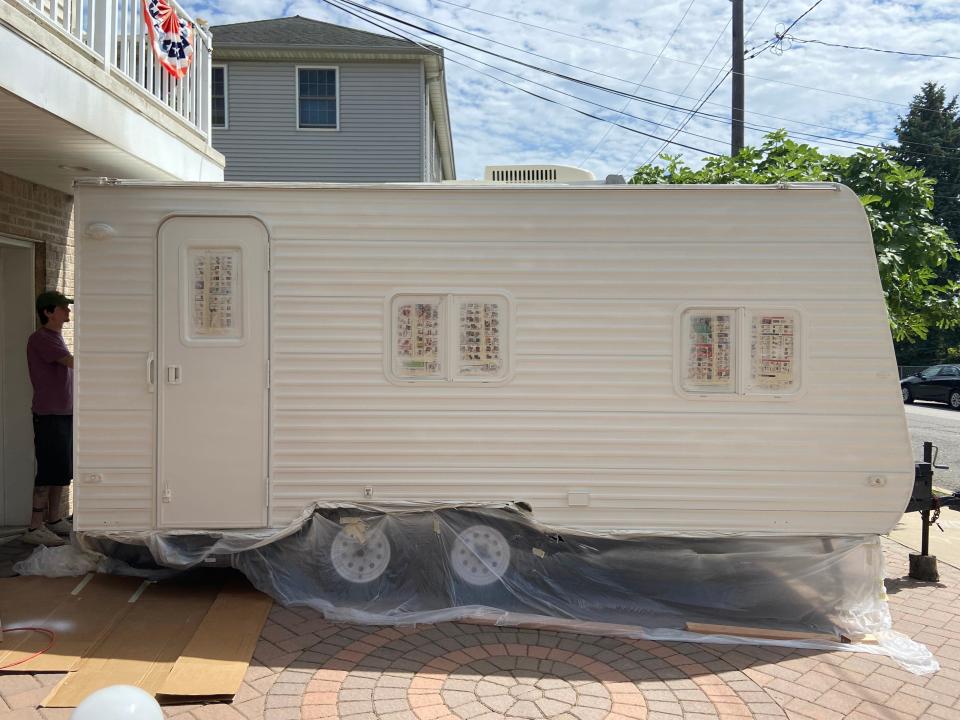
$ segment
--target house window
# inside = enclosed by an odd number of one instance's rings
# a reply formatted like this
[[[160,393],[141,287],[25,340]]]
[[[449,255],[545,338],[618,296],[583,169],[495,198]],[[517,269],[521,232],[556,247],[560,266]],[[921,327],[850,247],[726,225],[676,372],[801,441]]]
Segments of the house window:
[[[510,372],[510,342],[509,329],[511,310],[509,298],[501,293],[462,294],[425,292],[396,294],[387,303],[388,327],[386,372],[392,381],[405,383],[421,381],[452,383],[460,382],[497,383],[508,380]]]
[[[213,66],[211,70],[211,92],[212,126],[215,128],[227,128],[227,99],[226,76],[227,72],[225,66]]]
[[[301,67],[296,69],[298,74],[298,129],[338,129],[338,72],[336,68],[307,68]]]

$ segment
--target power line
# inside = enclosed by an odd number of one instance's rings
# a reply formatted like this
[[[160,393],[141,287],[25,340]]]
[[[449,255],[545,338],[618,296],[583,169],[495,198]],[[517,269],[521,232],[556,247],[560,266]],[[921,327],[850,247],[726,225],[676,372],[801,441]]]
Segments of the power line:
[[[390,4],[382,0],[371,0],[376,3],[435,25],[453,30],[460,33],[543,60],[579,70],[601,77],[631,85],[635,85],[666,94],[676,94],[646,85],[621,77],[604,73],[598,70],[570,63],[507,43],[492,39],[487,36],[432,19]],[[340,0],[347,4],[410,27],[490,55],[546,72],[551,72],[481,47],[458,40],[421,26],[411,23],[374,9],[354,0]],[[644,100],[634,94],[622,93],[627,98]]]
[[[823,0],[816,0],[817,1],[805,11],[792,22],[784,31],[781,35],[785,35],[807,15],[814,10],[817,6],[823,2]]]
[[[590,118],[615,125],[630,132],[660,140],[664,138],[609,120],[550,98],[543,96],[452,59],[445,58],[450,61],[463,66],[538,99],[566,108]],[[328,4],[346,13],[409,41],[434,54],[441,55],[436,50],[423,44],[393,28],[382,24],[349,9],[341,4],[356,5],[348,0],[323,0]],[[716,155],[715,152],[683,143],[673,142],[672,144],[709,155]],[[381,14],[360,6],[359,10]],[[488,65],[473,58],[469,59]],[[397,22],[404,23],[397,19],[393,19]],[[591,102],[579,98],[584,102]],[[614,108],[607,108],[613,112]],[[551,88],[555,92],[561,92]]]
[[[675,101],[679,101],[682,96],[689,88],[698,75],[726,32],[732,20],[729,18],[720,31],[698,67],[696,68],[684,87],[676,96]],[[636,156],[640,154],[648,144],[648,140],[644,140],[642,144],[634,153],[629,160],[622,165],[618,170],[617,174],[621,174],[626,165],[631,164]],[[674,139],[683,127],[683,120],[680,126],[670,137],[670,140]],[[666,111],[660,118],[661,123],[667,119],[671,111]],[[664,144],[659,147],[666,147]],[[771,0],[767,0],[768,5]],[[712,84],[713,80],[709,82]]]
[[[620,45],[562,31],[545,26],[536,24],[445,0],[433,0],[433,1],[483,15],[567,37],[618,49],[628,52],[653,57],[655,54]],[[901,103],[811,86],[746,73],[745,77],[756,80],[809,90],[816,92],[846,97],[898,107],[911,107],[909,103]],[[665,56],[664,60],[696,66],[697,62],[673,57]],[[791,27],[820,3],[818,2],[793,22]],[[724,71],[723,67],[704,66],[709,70]],[[944,112],[931,108],[918,108],[935,112]],[[776,44],[777,38],[767,41],[767,44]],[[666,92],[658,88],[645,87],[649,89]]]
[[[835,43],[814,39],[803,39],[790,35],[784,33],[780,38],[794,42],[808,44],[816,44],[831,47],[890,54],[905,56],[960,60],[960,56],[901,51],[897,50],[883,49],[866,46],[858,46]]]
[[[489,38],[485,35],[473,32],[429,18],[391,4],[383,0],[373,0],[373,2],[422,20],[443,27],[501,46],[544,60],[580,70],[605,78],[633,85],[634,81],[601,72],[597,70],[569,63],[522,48]],[[526,64],[513,58],[460,41],[429,29],[407,22],[395,17],[368,7],[354,0],[342,0],[355,7],[362,9],[386,18],[391,18],[400,23],[431,34],[482,52],[544,72],[553,72],[534,65]],[[891,138],[861,133],[850,133],[847,129],[836,128],[754,111],[747,111],[751,114],[787,122],[793,122],[803,125],[866,137],[887,141],[892,140]],[[588,39],[517,20],[464,6],[444,0],[435,0],[439,2],[469,10],[528,26],[580,39]],[[620,93],[620,91],[610,90],[596,84],[594,87],[621,94],[625,97],[651,103],[685,112],[689,112],[689,108],[673,105],[638,96],[636,94]],[[746,59],[751,59],[777,43],[779,39],[775,37],[771,40],[765,41],[746,51]],[[662,93],[693,100],[695,104],[701,101],[702,96],[697,98],[677,93],[646,85],[645,86],[642,79],[638,85],[647,89]],[[722,68],[715,68],[705,65],[705,60],[698,65],[697,71],[703,68],[718,70],[717,76],[726,70],[726,62]],[[765,10],[770,0],[767,2],[750,25],[751,30]],[[707,117],[716,118],[726,123],[725,117],[708,113],[699,113]],[[585,82],[578,79],[560,74],[555,75],[573,82]],[[791,26],[804,16],[809,13],[812,8],[808,8]],[[712,105],[726,108],[726,104],[716,103],[705,103]],[[844,143],[857,145],[854,141],[840,140]],[[655,58],[651,53],[641,53]],[[745,75],[745,77],[760,79],[750,75]],[[928,109],[934,112],[944,112],[933,109]],[[702,104],[697,107],[698,112],[703,106]],[[683,61],[693,65],[693,62]],[[783,84],[793,85],[791,82]],[[710,96],[716,91],[712,90]],[[858,98],[869,100],[871,98]],[[785,82],[783,81],[770,81],[774,82]],[[803,88],[808,87],[799,85]]]
[[[727,70],[721,79],[722,69],[714,75],[701,95],[695,108],[687,113],[686,117],[681,120],[680,126],[668,139],[673,140],[679,132],[683,131],[693,118],[709,100],[730,74],[731,70]],[[698,74],[733,20],[729,18],[702,62],[681,93],[685,92]],[[765,4],[754,18],[747,30],[745,36],[749,34],[769,6],[771,0],[766,0]],[[618,171],[621,175],[627,165],[631,165],[646,145],[646,140],[644,143]],[[667,142],[659,146],[644,164],[648,165],[666,149]],[[748,54],[760,46],[758,45],[745,52]],[[665,113],[661,119],[665,120],[669,113]],[[729,60],[723,64],[725,68]]]
[[[655,59],[651,64],[644,75],[634,88],[633,92],[637,93],[660,59],[686,18],[693,5],[696,0],[691,0],[679,20]],[[588,154],[576,167],[582,167],[596,152],[606,139],[614,127],[610,125],[599,140]],[[625,111],[631,102],[628,98],[624,104],[622,110]]]
[[[366,6],[353,0],[337,0],[342,4],[351,6],[367,13],[390,20],[401,25],[409,27],[488,55],[564,80],[571,82],[593,89],[631,99],[635,99],[647,103],[683,112],[687,112],[691,109],[618,90],[573,76],[562,73],[530,63],[450,37],[431,29],[409,22],[375,9]],[[796,135],[806,136],[811,139],[820,140],[824,144],[842,147],[858,146],[878,147],[846,139],[798,131],[792,131]],[[730,124],[731,120],[722,116],[695,110],[696,114],[720,123]],[[551,58],[495,41],[489,41],[497,44],[504,45],[547,60],[555,61]],[[746,127],[762,132],[767,132],[777,129],[755,124],[751,124]],[[571,65],[591,73],[611,77],[589,69]],[[623,82],[630,82],[621,78],[613,78]],[[569,65],[571,64],[555,60],[561,64]],[[471,35],[477,35],[466,31],[461,31]],[[412,13],[407,13],[418,17],[422,17]],[[499,68],[494,68],[502,72],[506,72]],[[682,144],[674,142],[673,144],[682,146]],[[479,62],[474,57],[469,59]],[[661,141],[663,138],[656,137]]]

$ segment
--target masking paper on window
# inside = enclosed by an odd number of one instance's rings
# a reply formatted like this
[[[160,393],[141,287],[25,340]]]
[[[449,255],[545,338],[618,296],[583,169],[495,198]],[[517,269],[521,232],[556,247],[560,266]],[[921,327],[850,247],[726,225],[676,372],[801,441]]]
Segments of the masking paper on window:
[[[796,387],[796,318],[794,313],[786,312],[753,313],[751,325],[751,389],[774,392],[789,392]]]
[[[395,304],[394,373],[399,378],[425,378],[442,377],[443,370],[441,355],[442,340],[441,327],[441,299],[404,299]]]
[[[734,311],[710,312],[697,311],[687,314],[687,345],[688,351],[684,383],[685,389],[718,392],[731,392],[735,390],[733,369],[734,327]]]
[[[463,377],[495,377],[500,375],[503,369],[503,353],[502,334],[504,321],[501,304],[494,302],[468,301],[459,303],[459,361],[458,374]]]
[[[197,338],[241,338],[240,292],[241,251],[220,249],[191,249],[189,253],[191,312],[190,311],[191,336]]]

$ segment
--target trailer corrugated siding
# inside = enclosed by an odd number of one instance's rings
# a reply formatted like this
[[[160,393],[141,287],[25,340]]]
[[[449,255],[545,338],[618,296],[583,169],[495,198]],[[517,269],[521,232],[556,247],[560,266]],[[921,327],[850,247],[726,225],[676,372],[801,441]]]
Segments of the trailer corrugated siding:
[[[270,229],[272,254],[271,525],[283,525],[311,501],[364,501],[364,488],[372,488],[372,500],[527,500],[546,523],[610,530],[850,533],[885,531],[897,521],[912,485],[912,463],[886,315],[865,217],[853,193],[823,189],[679,188],[300,188],[80,187],[79,226],[110,221],[118,237],[80,242],[78,322],[78,516],[81,527],[151,527],[155,500],[153,398],[144,389],[145,356],[155,350],[156,233],[161,220],[175,210],[187,214],[257,214]],[[515,298],[514,378],[501,386],[391,384],[384,375],[384,301],[400,288],[503,289]],[[805,332],[803,391],[783,401],[686,398],[674,390],[674,321],[681,305],[734,305],[745,301],[800,309]],[[569,492],[589,492],[589,507],[570,506]]]

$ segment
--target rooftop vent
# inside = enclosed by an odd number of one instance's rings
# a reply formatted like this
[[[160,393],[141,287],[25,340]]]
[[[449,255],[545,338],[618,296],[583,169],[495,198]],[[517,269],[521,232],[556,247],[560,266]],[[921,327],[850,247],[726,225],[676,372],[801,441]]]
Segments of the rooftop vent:
[[[560,165],[494,165],[485,167],[484,179],[489,182],[516,183],[556,183],[594,181],[595,177],[591,172],[577,168]]]

